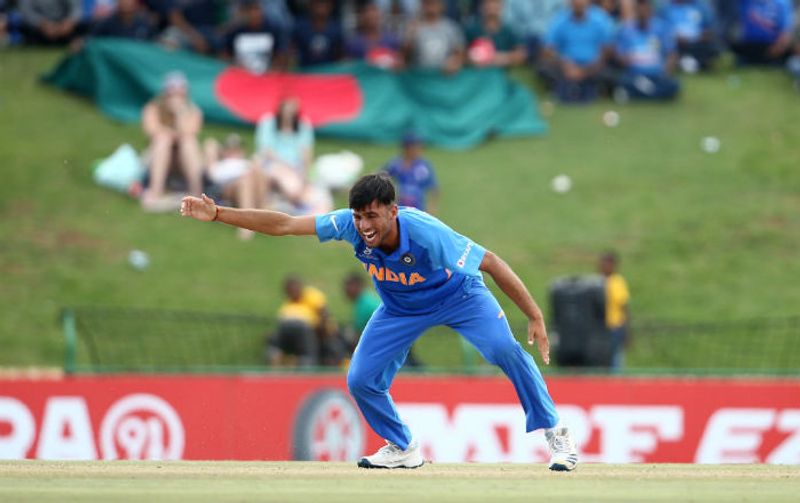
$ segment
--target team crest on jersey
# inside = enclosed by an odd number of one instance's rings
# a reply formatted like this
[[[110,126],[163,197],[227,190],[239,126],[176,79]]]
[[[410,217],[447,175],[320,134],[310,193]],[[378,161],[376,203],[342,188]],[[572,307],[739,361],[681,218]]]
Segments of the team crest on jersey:
[[[376,258],[373,254],[373,249],[369,247],[363,247],[365,248],[361,250],[356,253],[357,257],[368,260],[376,260]]]
[[[409,252],[402,255],[401,260],[404,265],[409,266],[413,266],[415,263],[415,257]]]

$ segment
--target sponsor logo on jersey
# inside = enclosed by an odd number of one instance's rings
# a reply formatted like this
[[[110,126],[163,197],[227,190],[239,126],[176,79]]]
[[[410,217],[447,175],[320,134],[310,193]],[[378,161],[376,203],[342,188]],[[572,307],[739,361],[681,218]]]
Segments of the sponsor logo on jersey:
[[[457,266],[461,268],[465,266],[467,258],[473,246],[473,242],[469,241],[471,242],[468,242],[462,254],[457,262]]]
[[[387,267],[379,267],[374,264],[364,264],[365,268],[371,277],[380,282],[395,282],[411,286],[426,281],[426,278],[416,272],[407,273],[403,272],[396,272]]]

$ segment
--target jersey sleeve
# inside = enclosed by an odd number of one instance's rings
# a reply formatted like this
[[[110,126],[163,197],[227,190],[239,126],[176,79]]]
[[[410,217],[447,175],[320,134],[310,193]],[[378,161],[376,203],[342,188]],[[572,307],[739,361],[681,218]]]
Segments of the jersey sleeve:
[[[352,213],[350,209],[341,209],[326,214],[317,216],[315,222],[316,233],[320,242],[325,242],[331,240],[335,240],[339,241],[343,240],[355,245],[358,239],[358,234],[355,228],[352,217]]]

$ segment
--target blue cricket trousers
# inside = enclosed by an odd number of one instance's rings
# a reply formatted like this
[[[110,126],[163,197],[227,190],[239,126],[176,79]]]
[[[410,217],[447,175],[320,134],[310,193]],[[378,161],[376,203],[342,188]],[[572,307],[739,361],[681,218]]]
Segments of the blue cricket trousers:
[[[527,431],[553,427],[558,423],[558,416],[543,379],[533,359],[514,338],[507,320],[495,298],[480,280],[467,278],[462,289],[444,302],[433,312],[419,315],[405,316],[390,314],[382,304],[369,321],[354,352],[347,377],[348,387],[368,424],[381,437],[405,449],[412,440],[410,430],[401,420],[389,392],[392,381],[405,360],[414,341],[426,330],[437,325],[445,325],[457,331],[473,345],[487,361],[500,367],[512,382],[525,412]]]

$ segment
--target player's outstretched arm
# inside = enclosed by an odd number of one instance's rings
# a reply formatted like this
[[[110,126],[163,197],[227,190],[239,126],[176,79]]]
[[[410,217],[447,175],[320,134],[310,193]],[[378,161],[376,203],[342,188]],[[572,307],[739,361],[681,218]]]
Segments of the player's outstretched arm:
[[[532,345],[535,341],[545,364],[549,364],[550,360],[549,353],[549,342],[543,316],[541,310],[534,300],[521,280],[508,264],[492,252],[487,250],[480,265],[480,270],[489,274],[500,288],[520,309],[528,318],[528,344]]]
[[[315,217],[311,216],[294,217],[281,212],[266,210],[240,209],[216,205],[212,199],[203,194],[201,198],[189,196],[183,198],[180,211],[182,216],[194,218],[201,221],[219,221],[234,226],[273,236],[296,235],[316,235]]]

